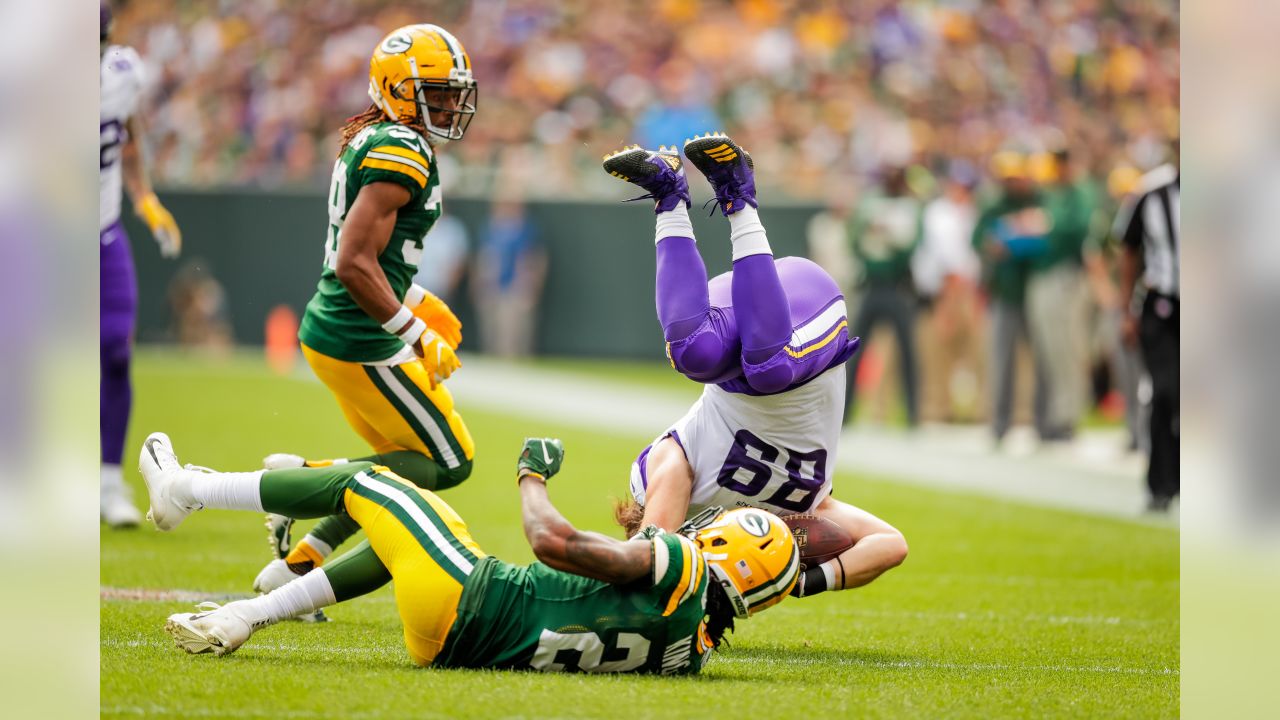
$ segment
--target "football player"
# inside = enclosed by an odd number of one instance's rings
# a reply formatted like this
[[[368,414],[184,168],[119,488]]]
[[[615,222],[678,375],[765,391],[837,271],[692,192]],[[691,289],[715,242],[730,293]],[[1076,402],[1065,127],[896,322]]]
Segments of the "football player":
[[[672,534],[650,526],[626,542],[574,528],[549,501],[546,483],[560,469],[564,451],[558,439],[527,439],[516,465],[525,534],[539,563],[518,567],[489,556],[475,543],[462,519],[435,494],[367,461],[326,467],[232,473],[188,469],[179,465],[167,436],[155,432],[144,443],[139,463],[151,500],[150,517],[162,531],[174,528],[191,512],[205,507],[275,512],[293,517],[315,517],[345,510],[364,530],[368,540],[348,553],[266,595],[170,616],[165,627],[181,648],[191,653],[230,654],[264,626],[372,591],[393,580],[408,653],[417,665],[598,672],[697,673],[733,622],[781,602],[798,578],[800,561],[793,536],[778,517],[756,509],[716,510]]]
[[[380,42],[371,57],[369,93],[373,104],[341,129],[341,144],[328,195],[329,219],[322,272],[317,291],[306,307],[299,334],[304,356],[317,377],[329,387],[352,428],[370,445],[374,454],[363,459],[393,468],[398,475],[425,489],[440,490],[455,486],[471,475],[474,441],[442,382],[461,366],[455,351],[461,339],[461,325],[445,303],[411,281],[423,252],[423,240],[441,214],[441,186],[434,146],[463,137],[475,111],[476,84],[465,48],[445,28],[420,23],[395,29]],[[277,556],[259,573],[253,587],[265,593],[320,565],[332,550],[358,530],[356,521],[338,508],[337,515],[323,519],[290,551],[289,517],[268,516],[269,537]],[[332,460],[307,461],[296,455],[278,452],[263,462],[268,469],[332,464]]]
[[[709,281],[695,241],[687,210],[691,200],[682,161],[675,148],[650,151],[633,146],[604,157],[605,171],[648,190],[656,209],[656,305],[672,367],[705,387],[701,397],[686,414],[640,453],[632,468],[630,491],[634,500],[616,507],[617,519],[630,533],[644,524],[672,530],[706,506],[759,507],[780,515],[813,513],[838,523],[856,543],[835,559],[805,570],[793,593],[799,596],[862,586],[904,561],[908,548],[901,533],[871,513],[831,497],[831,480],[841,423],[846,380],[841,366],[858,349],[859,339],[849,337],[845,301],[836,283],[824,270],[806,258],[775,258],[758,215],[752,159],[739,145],[722,133],[687,140],[683,155],[710,180],[720,212],[729,219],[733,269]]]
[[[130,47],[108,43],[113,17],[108,3],[100,3],[100,412],[101,455],[100,516],[110,527],[134,527],[142,519],[121,476],[121,461],[132,400],[130,369],[137,299],[136,281],[129,240],[120,221],[122,188],[128,191],[136,211],[149,227],[165,258],[177,258],[181,248],[181,234],[171,214],[165,209],[152,190],[143,153],[143,122],[137,113],[144,87],[144,70],[139,55]]]

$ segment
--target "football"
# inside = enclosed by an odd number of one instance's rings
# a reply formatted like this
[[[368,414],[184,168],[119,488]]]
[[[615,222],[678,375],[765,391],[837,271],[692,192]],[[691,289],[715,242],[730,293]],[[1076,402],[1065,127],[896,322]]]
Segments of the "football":
[[[813,514],[795,514],[780,518],[787,524],[796,540],[799,550],[802,567],[806,569],[835,558],[854,545],[853,539],[847,531],[831,520]]]

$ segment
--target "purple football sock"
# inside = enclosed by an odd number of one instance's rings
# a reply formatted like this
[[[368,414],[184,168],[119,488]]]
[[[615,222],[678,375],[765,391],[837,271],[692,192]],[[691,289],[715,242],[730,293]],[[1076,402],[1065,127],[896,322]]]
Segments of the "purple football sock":
[[[100,423],[102,463],[119,464],[122,458],[132,399],[130,368],[137,290],[129,244],[122,227],[117,223],[102,231],[100,259]]]
[[[131,408],[132,392],[129,371],[129,348],[126,342],[102,343],[101,350],[100,421],[102,462],[106,464],[121,464],[128,421]]]
[[[732,296],[745,362],[751,364],[763,363],[777,354],[791,337],[792,325],[788,301],[771,254],[753,254],[737,260],[733,263]]]
[[[701,326],[706,319],[710,309],[707,272],[694,240],[688,237],[673,236],[664,238],[655,246],[657,251],[655,294],[657,314],[667,342],[675,342],[687,337]]]

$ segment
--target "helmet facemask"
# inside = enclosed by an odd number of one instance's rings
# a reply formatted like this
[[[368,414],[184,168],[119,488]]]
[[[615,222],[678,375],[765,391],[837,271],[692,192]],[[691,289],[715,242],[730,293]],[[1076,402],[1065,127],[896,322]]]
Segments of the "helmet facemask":
[[[446,81],[407,79],[394,88],[395,94],[403,100],[413,100],[417,106],[419,119],[429,134],[444,141],[462,139],[476,111],[477,85],[470,75],[470,70],[461,71],[454,69],[450,74],[450,79]],[[442,126],[432,120],[432,113],[445,115],[447,120]],[[412,87],[412,98],[408,91]]]

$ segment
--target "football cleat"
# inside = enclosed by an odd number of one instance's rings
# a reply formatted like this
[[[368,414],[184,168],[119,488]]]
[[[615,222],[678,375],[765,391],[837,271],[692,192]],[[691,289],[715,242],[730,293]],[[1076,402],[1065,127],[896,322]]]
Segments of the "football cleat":
[[[645,189],[649,193],[629,200],[655,199],[655,213],[673,210],[682,200],[687,208],[691,203],[689,190],[682,163],[676,148],[662,146],[656,151],[645,150],[636,145],[632,145],[603,157],[602,167],[611,175]]]
[[[193,613],[180,613],[169,616],[165,624],[165,630],[172,636],[179,647],[191,654],[212,653],[219,656],[234,652],[257,630],[270,624],[266,617],[251,613],[242,600],[223,606],[210,602],[201,603],[196,607],[203,612]]]
[[[270,561],[260,572],[255,579],[253,585],[253,591],[264,594],[268,593],[302,576],[294,572],[283,558],[278,558]]]
[[[287,556],[292,546],[291,537],[291,529],[294,519],[276,513],[267,513],[265,525],[268,530],[268,543],[272,550],[273,556],[277,559],[282,559]]]
[[[111,474],[104,470],[100,488],[100,516],[103,522],[113,528],[130,528],[138,526],[142,519],[142,515],[132,502],[132,494],[130,488],[123,484],[117,469],[115,473]]]
[[[753,170],[753,162],[749,154],[723,133],[711,133],[686,140],[684,147],[685,157],[708,179],[715,193],[715,200],[723,215],[727,217],[747,206],[758,208]]]
[[[174,498],[174,486],[181,478],[181,474],[189,471],[180,465],[174,453],[170,439],[165,433],[156,432],[146,437],[139,458],[139,468],[147,488],[151,505],[145,517],[163,531],[169,531],[182,522],[188,514],[203,508],[201,503],[186,503]]]

